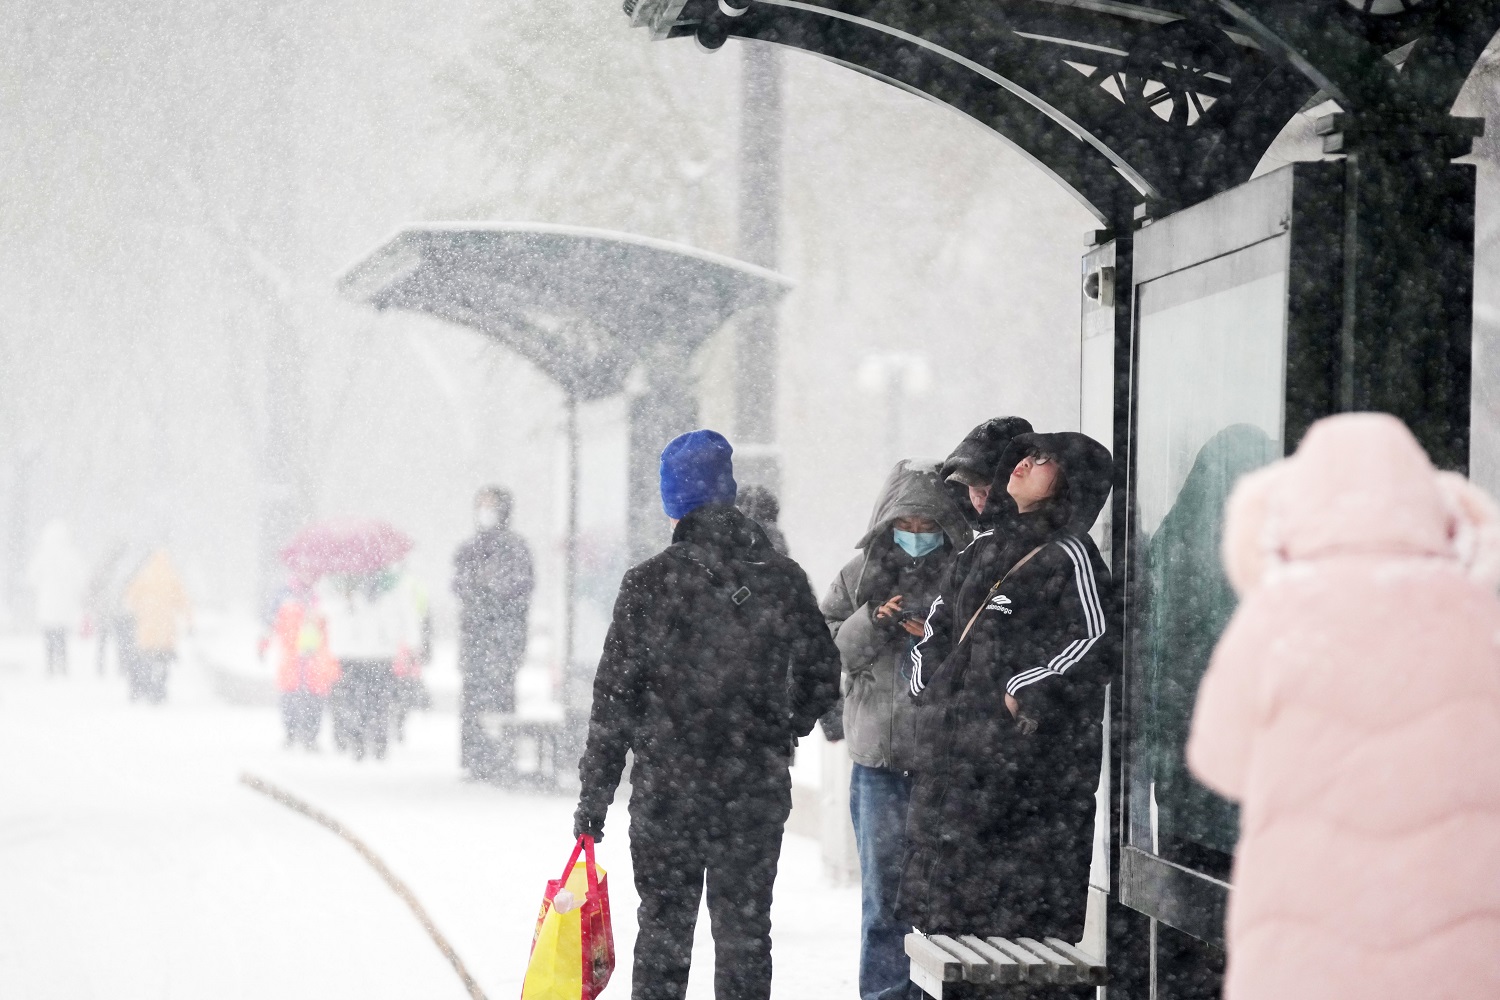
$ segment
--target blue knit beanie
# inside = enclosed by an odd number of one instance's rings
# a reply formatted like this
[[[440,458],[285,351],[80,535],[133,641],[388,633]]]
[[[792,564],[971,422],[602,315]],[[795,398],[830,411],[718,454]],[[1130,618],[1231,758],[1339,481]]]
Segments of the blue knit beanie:
[[[737,485],[733,476],[731,445],[723,436],[711,430],[696,430],[679,436],[669,443],[661,454],[660,471],[660,488],[665,512],[671,519],[680,519],[698,507],[711,503],[733,503],[737,495]]]

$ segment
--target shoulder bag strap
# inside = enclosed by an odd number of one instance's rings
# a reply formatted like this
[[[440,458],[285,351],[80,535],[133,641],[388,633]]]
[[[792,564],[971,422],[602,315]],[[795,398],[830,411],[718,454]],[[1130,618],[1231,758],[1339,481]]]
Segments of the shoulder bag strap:
[[[1025,555],[1006,572],[988,591],[965,627],[959,640],[959,644],[963,643],[971,629],[986,606],[989,600],[1008,578],[1021,568],[1042,550],[1047,542],[1034,548]]]
[[[742,585],[736,586],[737,581],[726,581],[708,565],[707,559],[702,556],[698,547],[692,543],[677,543],[672,546],[680,557],[697,566],[705,572],[718,590],[724,595],[737,607],[741,607],[753,594],[749,587]]]

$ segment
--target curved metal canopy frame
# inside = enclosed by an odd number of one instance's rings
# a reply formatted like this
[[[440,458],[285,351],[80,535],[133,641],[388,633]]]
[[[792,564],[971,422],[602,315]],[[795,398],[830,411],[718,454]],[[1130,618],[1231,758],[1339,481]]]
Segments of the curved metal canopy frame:
[[[1074,0],[626,0],[626,14],[658,38],[691,36],[711,50],[733,37],[800,48],[954,107],[997,132],[1069,189],[1106,225],[1125,227],[1139,202],[1150,201],[1167,211],[1193,203],[1248,180],[1271,143],[1298,110],[1331,98],[1345,115],[1340,128],[1363,135],[1404,131],[1417,136],[1455,135],[1460,144],[1475,132],[1446,118],[1458,91],[1500,25],[1500,0]]]

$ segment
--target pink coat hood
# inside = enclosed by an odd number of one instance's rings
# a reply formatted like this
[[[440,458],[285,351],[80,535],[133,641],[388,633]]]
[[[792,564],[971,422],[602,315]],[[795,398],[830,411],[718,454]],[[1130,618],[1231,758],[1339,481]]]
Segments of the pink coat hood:
[[[1226,998],[1500,997],[1500,599],[1500,512],[1486,494],[1458,475],[1437,472],[1404,424],[1384,414],[1348,414],[1314,424],[1294,456],[1245,477],[1226,509],[1223,561],[1241,600],[1200,685],[1186,758],[1202,782],[1243,806],[1228,924],[1229,965]]]

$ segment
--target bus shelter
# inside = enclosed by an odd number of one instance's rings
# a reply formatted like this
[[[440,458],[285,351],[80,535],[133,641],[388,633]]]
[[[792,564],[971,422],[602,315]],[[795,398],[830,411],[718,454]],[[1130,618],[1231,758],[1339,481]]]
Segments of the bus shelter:
[[[791,285],[781,274],[688,246],[611,231],[541,223],[417,223],[402,228],[338,277],[343,295],[381,310],[400,309],[425,313],[478,331],[529,362],[555,382],[565,395],[569,462],[563,638],[563,700],[566,717],[563,759],[578,743],[590,703],[591,665],[575,662],[574,637],[578,487],[578,404],[624,393],[629,395],[627,547],[633,562],[664,548],[670,532],[657,492],[658,453],[672,437],[696,427],[696,403],[689,368],[693,352],[739,311],[776,304]]]
[[[1110,804],[1107,936],[1110,989],[1121,996],[1217,998],[1223,969],[1223,921],[1238,830],[1235,810],[1188,776],[1181,758],[1197,684],[1234,602],[1216,551],[1223,501],[1238,476],[1294,449],[1311,421],[1342,411],[1382,410],[1404,419],[1440,467],[1467,470],[1470,438],[1475,170],[1460,161],[1485,123],[1450,114],[1460,90],[1500,25],[1500,0],[979,0],[938,4],[893,0],[624,0],[625,15],[654,39],[691,38],[711,53],[731,39],[801,49],[958,110],[983,124],[1070,191],[1099,220],[1080,267],[1081,427],[1113,450],[1114,496],[1094,529],[1109,560],[1127,634],[1111,687],[1105,791]],[[1322,156],[1258,175],[1268,149],[1299,112],[1316,117]]]

